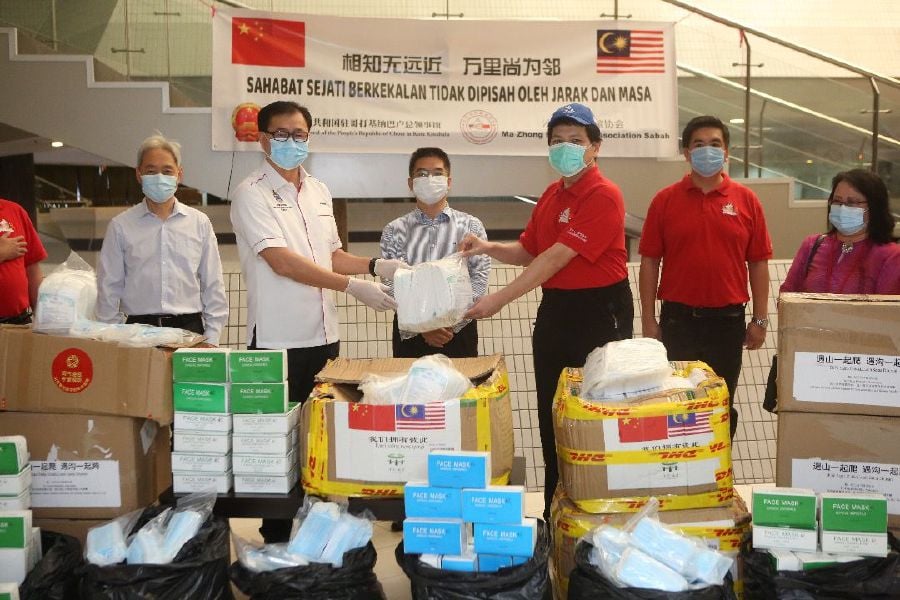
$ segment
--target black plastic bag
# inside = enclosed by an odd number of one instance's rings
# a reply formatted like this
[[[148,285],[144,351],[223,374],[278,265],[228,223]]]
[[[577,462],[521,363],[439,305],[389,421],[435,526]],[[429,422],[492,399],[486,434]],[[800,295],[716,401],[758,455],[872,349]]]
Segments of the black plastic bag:
[[[43,555],[40,561],[30,573],[20,587],[19,592],[21,600],[70,600],[78,597],[78,584],[79,578],[75,571],[83,564],[81,543],[76,538],[67,535],[41,530],[41,544]]]
[[[344,554],[342,567],[337,568],[328,564],[312,563],[306,566],[294,567],[256,573],[247,569],[238,562],[233,563],[228,571],[231,579],[240,590],[254,600],[385,600],[382,588],[374,572],[378,554],[370,541],[365,547],[350,550]]]
[[[900,599],[900,547],[896,538],[889,533],[890,544],[893,551],[885,558],[869,558],[847,563],[843,563],[808,571],[776,571],[766,550],[754,551],[749,537],[745,539],[742,551],[744,558],[744,595],[747,600],[875,600]]]
[[[211,516],[203,525],[196,536],[184,545],[172,563],[160,565],[152,564],[120,564],[103,567],[87,563],[83,569],[80,590],[82,600],[135,600],[151,598],[171,600],[181,599],[200,600],[233,600],[227,569],[230,557],[230,542],[228,521]],[[142,525],[161,512],[166,507],[153,507],[146,509],[132,531],[137,531]]]
[[[593,546],[588,542],[580,541],[576,547],[575,556],[577,568],[570,574],[568,593],[569,600],[595,600],[600,599],[623,600],[735,600],[731,575],[727,574],[724,585],[719,586],[710,586],[701,589],[682,592],[671,592],[642,588],[619,588],[602,574],[590,561],[589,557]]]
[[[540,600],[550,597],[548,562],[550,542],[546,524],[539,520],[534,556],[522,565],[503,568],[494,573],[472,573],[449,571],[434,568],[419,562],[419,554],[405,554],[402,541],[395,550],[397,561],[410,580],[413,600],[462,600],[466,599],[487,600]]]

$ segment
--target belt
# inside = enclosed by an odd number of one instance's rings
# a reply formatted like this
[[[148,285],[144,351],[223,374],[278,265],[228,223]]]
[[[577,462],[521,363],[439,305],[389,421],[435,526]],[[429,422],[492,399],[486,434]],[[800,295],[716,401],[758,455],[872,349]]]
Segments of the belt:
[[[26,309],[26,310],[19,314],[14,316],[6,317],[0,317],[0,324],[6,324],[23,325],[28,324],[32,322],[32,313],[30,309]]]
[[[694,318],[715,318],[744,317],[745,313],[745,304],[735,304],[718,307],[695,307],[677,302],[663,301],[662,309],[670,314],[680,316],[688,316]]]
[[[202,318],[201,313],[190,313],[177,315],[161,314],[129,315],[127,321],[131,323],[138,323],[158,326],[161,327],[179,327],[186,323],[192,322]]]

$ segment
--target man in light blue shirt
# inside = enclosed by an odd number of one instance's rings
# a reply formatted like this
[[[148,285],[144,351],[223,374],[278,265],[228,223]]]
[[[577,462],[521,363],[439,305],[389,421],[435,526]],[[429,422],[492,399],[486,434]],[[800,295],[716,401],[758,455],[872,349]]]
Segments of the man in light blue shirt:
[[[205,335],[209,343],[217,346],[228,315],[228,307],[216,237],[207,215],[178,201],[174,194],[182,177],[180,145],[160,135],[154,135],[144,140],[138,152],[136,174],[144,195],[143,201],[114,217],[109,223],[97,264],[98,296],[96,306],[97,320],[110,323],[121,322],[124,314],[128,322],[186,329]]]
[[[457,243],[469,233],[483,239],[487,238],[484,226],[477,217],[449,208],[448,197],[451,181],[449,156],[440,148],[419,148],[410,157],[408,186],[416,198],[416,209],[391,222],[384,228],[381,239],[382,257],[389,259],[397,259],[412,265],[444,258],[456,252]],[[453,358],[478,356],[477,323],[466,319],[453,326],[426,332],[404,340],[401,336],[395,315],[393,329],[393,357],[417,358],[432,354],[440,353]],[[486,254],[468,258],[468,268],[475,300],[486,294],[491,260]]]

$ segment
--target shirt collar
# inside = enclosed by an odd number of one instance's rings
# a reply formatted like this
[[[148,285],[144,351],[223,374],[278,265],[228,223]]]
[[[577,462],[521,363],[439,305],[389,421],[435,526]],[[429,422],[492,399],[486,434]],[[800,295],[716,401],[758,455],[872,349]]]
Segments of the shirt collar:
[[[295,186],[284,178],[269,162],[270,161],[263,159],[262,171],[269,182],[273,189],[278,190],[286,186],[291,188],[296,191]],[[300,179],[301,183],[309,176],[301,164],[299,168]]]
[[[414,212],[417,221],[421,224],[428,224],[433,222],[448,221],[451,215],[451,209],[448,203],[434,219],[429,218],[418,206],[415,208]]]
[[[578,194],[582,192],[585,189],[594,185],[599,182],[602,178],[599,168],[595,164],[587,167],[583,175],[571,186],[567,188],[565,186],[562,178],[559,180],[560,190],[567,193]]]
[[[709,194],[716,193],[723,196],[727,196],[732,185],[732,181],[728,175],[729,174],[722,172],[723,180],[718,186],[709,192]],[[684,186],[686,190],[695,190],[702,194],[702,190],[697,186],[694,183],[691,177],[691,173],[688,173],[682,180]]]
[[[177,214],[182,215],[187,214],[184,206],[176,197],[170,217]],[[143,209],[140,216],[144,217],[148,215],[157,216],[149,209],[149,203],[152,201],[144,197],[141,202]]]

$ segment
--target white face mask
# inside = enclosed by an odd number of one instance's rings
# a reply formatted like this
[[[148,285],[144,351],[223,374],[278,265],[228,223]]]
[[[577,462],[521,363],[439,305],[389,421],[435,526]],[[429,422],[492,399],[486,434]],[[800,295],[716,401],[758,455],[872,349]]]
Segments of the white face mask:
[[[413,191],[417,199],[428,205],[433,205],[439,202],[447,196],[449,189],[449,181],[447,176],[423,176],[413,179]]]

